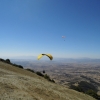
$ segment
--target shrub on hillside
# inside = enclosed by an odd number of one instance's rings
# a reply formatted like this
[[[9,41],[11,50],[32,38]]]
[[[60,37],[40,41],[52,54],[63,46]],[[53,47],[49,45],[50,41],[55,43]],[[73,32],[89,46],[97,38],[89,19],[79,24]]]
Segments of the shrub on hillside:
[[[23,66],[15,64],[13,64],[13,66],[18,67],[23,69]]]
[[[87,92],[86,90],[86,94],[87,94],[97,99],[98,99],[98,96],[96,92],[92,90],[88,90]]]
[[[34,70],[28,68],[25,70],[27,70],[34,73]]]
[[[5,59],[0,58],[0,61],[7,63],[10,63],[10,60],[9,59],[3,60]]]
[[[50,81],[51,80],[49,76],[46,74],[45,73],[44,78]]]
[[[10,59],[6,59],[6,61],[5,59],[6,63],[10,63]]]
[[[81,81],[81,83],[80,81],[78,86],[72,85],[71,84],[70,88],[80,92],[82,92],[91,96],[99,100],[100,100],[100,97],[97,93],[97,88],[93,85],[90,83],[85,81]]]
[[[49,75],[45,74],[44,77],[46,79],[49,81],[53,82],[54,83],[56,82],[52,79],[50,79]]]
[[[51,82],[55,83],[55,82],[52,78]]]
[[[16,66],[23,69],[23,66],[22,65],[18,65]]]
[[[80,81],[82,82],[79,82],[79,88],[80,86],[83,90],[85,92],[89,90],[94,90],[95,92],[99,91],[97,89],[92,83],[84,81]]]
[[[71,84],[70,89],[73,89],[80,92],[84,92],[82,88],[79,86],[72,85]]]
[[[43,77],[45,76],[40,72],[37,71],[36,74]]]
[[[3,61],[4,63],[5,60],[1,58],[0,57],[0,61]]]

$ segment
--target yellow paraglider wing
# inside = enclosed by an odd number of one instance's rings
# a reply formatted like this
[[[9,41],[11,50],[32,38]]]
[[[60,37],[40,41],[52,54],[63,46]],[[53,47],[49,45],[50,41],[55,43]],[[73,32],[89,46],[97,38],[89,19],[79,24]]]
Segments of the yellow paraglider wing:
[[[38,56],[38,60],[44,56],[45,55],[50,58],[51,61],[53,58],[51,54],[41,54]]]
[[[44,56],[42,55],[41,53],[38,57],[38,60]]]
[[[46,54],[46,57],[47,55],[50,59],[51,61],[53,58],[51,54]]]

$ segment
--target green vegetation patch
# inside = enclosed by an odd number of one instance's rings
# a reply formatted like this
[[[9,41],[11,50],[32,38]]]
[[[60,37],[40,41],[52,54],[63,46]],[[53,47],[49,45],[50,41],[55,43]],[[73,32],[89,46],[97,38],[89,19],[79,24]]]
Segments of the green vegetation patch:
[[[100,100],[100,97],[97,93],[98,90],[97,89],[94,85],[90,83],[85,81],[82,81],[78,83],[78,86],[72,85],[70,85],[70,89],[73,89],[79,92],[82,92],[91,96],[97,99],[98,100]]]

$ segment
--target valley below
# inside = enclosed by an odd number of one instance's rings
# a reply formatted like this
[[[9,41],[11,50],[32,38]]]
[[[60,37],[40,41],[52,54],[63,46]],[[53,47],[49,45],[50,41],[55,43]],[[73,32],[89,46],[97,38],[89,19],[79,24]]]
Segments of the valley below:
[[[26,64],[23,62],[16,62],[22,65],[26,68],[29,68],[34,70],[35,71],[40,71],[42,74],[44,69],[45,70],[45,74],[47,74],[57,83],[61,85],[63,85],[67,87],[70,87],[70,85],[76,85],[80,82],[83,81],[91,83],[97,90],[97,92],[100,96],[100,65],[99,61],[98,63],[93,62],[87,63],[89,62],[84,63],[86,62],[83,63],[79,62],[80,63],[76,62],[70,63],[66,62],[66,63],[61,62],[63,63],[59,62],[52,62],[54,63],[47,61],[48,62],[44,61],[39,62],[29,61],[31,62],[27,62]]]

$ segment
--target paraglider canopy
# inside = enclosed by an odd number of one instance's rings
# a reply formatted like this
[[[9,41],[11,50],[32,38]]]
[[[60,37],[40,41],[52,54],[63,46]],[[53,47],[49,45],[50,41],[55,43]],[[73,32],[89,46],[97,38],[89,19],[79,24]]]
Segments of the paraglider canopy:
[[[62,36],[62,38],[65,38],[65,36]]]
[[[50,54],[41,54],[37,57],[38,59],[38,60],[44,56],[50,57],[49,58],[51,61],[53,59],[53,56]]]
[[[64,40],[65,41],[66,36],[62,36],[62,37]]]

